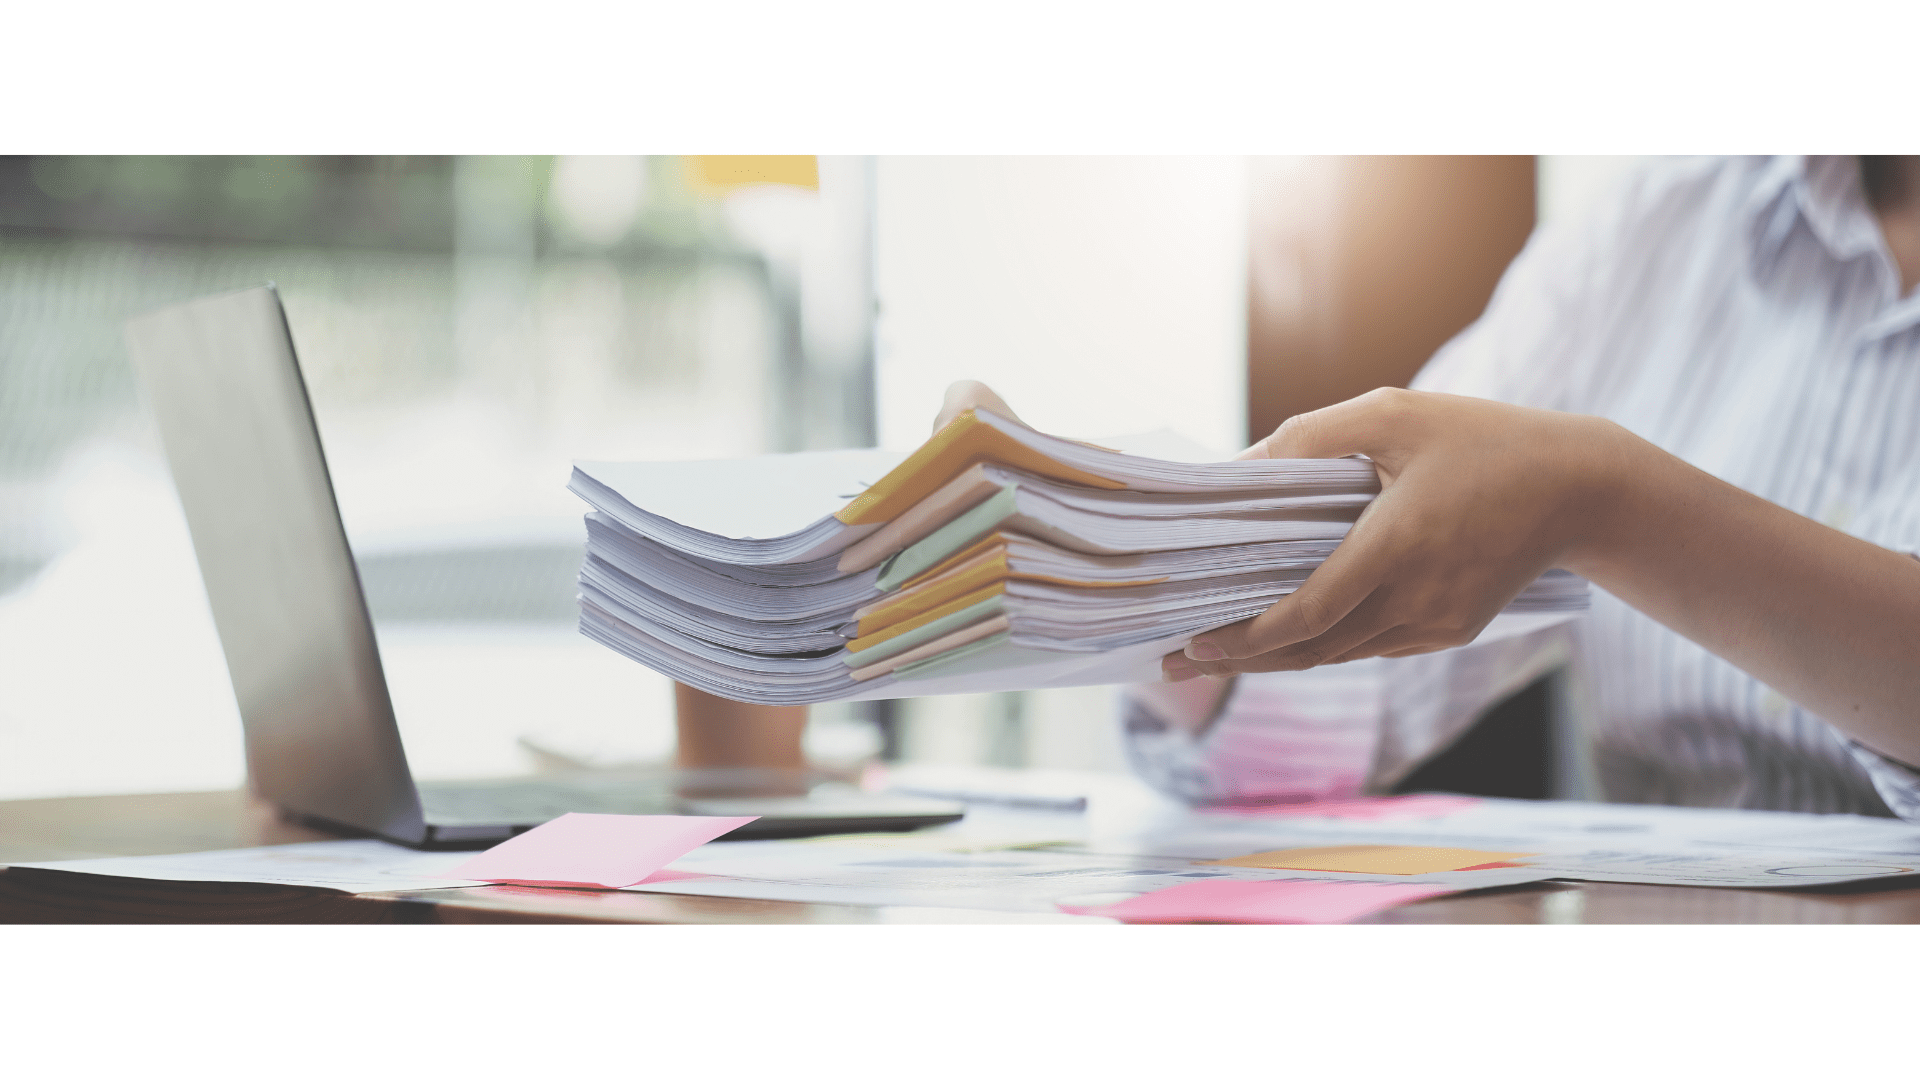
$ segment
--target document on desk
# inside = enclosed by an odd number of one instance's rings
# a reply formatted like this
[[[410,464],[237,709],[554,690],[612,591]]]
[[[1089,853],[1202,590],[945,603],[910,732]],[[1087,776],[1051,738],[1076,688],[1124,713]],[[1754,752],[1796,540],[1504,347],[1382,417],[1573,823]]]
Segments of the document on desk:
[[[754,821],[757,817],[567,813],[505,841],[446,871],[449,875],[504,884],[618,889],[645,880],[696,847]]]
[[[353,839],[181,854],[106,858],[10,864],[17,867],[140,879],[191,882],[230,882],[305,886],[358,894],[405,890],[457,888],[487,884],[480,881],[453,880],[444,876],[446,871],[473,857],[471,852],[421,852],[373,839]]]
[[[1383,820],[1198,813],[1172,817],[1129,836],[1105,838],[1094,846],[1120,854],[1212,860],[1232,859],[1304,849],[1368,845],[1466,849],[1503,854],[1502,858],[1557,879],[1652,884],[1768,888],[1792,888],[1920,873],[1920,826],[1895,820],[1852,816],[1555,801],[1487,799],[1436,818]]]
[[[1171,886],[1108,905],[1088,906],[1064,903],[1062,909],[1075,914],[1104,916],[1131,923],[1211,922],[1278,924],[1326,924],[1347,922],[1388,908],[1453,892],[1444,886],[1391,883],[1303,880],[1281,881],[1210,880]]]
[[[672,863],[672,871],[703,876],[636,884],[631,891],[877,906],[930,906],[1016,912],[1056,912],[1064,905],[1098,905],[1126,900],[1131,896],[1198,881],[1334,880],[1344,875],[1260,868],[1198,865],[1191,859],[1147,856],[1115,856],[1082,852],[1011,850],[972,853],[903,851],[896,848],[771,840],[707,845]],[[1392,881],[1447,892],[1525,883],[1545,879],[1550,874],[1526,867],[1396,876]]]

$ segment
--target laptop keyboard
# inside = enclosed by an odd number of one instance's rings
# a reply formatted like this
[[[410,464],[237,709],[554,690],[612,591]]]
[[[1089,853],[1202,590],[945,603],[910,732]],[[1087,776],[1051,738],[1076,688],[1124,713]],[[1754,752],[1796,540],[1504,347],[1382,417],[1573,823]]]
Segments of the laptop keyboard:
[[[428,822],[441,825],[538,824],[570,812],[640,814],[676,814],[679,804],[669,789],[638,783],[614,785],[569,783],[557,780],[501,782],[482,785],[420,784],[420,795]]]

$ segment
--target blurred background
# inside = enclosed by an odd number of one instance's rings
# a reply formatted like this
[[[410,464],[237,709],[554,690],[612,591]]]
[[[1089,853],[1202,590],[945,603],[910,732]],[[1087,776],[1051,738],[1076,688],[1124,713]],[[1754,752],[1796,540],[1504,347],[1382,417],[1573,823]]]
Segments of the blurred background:
[[[0,157],[0,765],[0,798],[235,787],[244,779],[238,718],[182,516],[119,336],[126,317],[182,299],[274,281],[281,291],[372,610],[409,757],[423,779],[510,775],[557,764],[663,761],[673,750],[669,683],[575,633],[573,595],[585,509],[564,489],[572,459],[682,459],[922,441],[948,381],[983,378],[1041,429],[1088,438],[1168,428],[1226,455],[1294,413],[1409,379],[1431,352],[1474,318],[1537,221],[1576,217],[1636,162],[1633,158],[710,158],[653,156],[416,158]],[[1111,687],[814,708],[807,744],[818,760],[1124,769]]]

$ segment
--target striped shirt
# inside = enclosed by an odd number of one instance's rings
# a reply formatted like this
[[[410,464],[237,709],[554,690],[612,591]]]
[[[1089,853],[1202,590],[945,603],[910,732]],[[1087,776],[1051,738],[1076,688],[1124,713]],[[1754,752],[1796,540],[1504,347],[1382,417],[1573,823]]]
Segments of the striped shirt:
[[[1780,158],[1659,161],[1643,169],[1584,221],[1543,226],[1507,271],[1482,317],[1434,356],[1413,387],[1605,417],[1709,473],[1789,509],[1893,550],[1920,553],[1920,295],[1901,297],[1900,276],[1861,188],[1857,158]],[[1143,775],[1190,801],[1331,795],[1361,772],[1360,790],[1385,790],[1458,737],[1488,706],[1549,671],[1567,671],[1567,724],[1585,780],[1574,792],[1615,801],[1887,815],[1920,820],[1920,773],[1875,754],[1764,684],[1597,588],[1591,613],[1574,623],[1515,640],[1369,664],[1375,692],[1315,697],[1307,683],[1338,683],[1337,669],[1240,677],[1216,719],[1196,739],[1133,693],[1126,698],[1129,749]],[[1328,765],[1326,728],[1336,723],[1366,733],[1348,741],[1349,758]]]

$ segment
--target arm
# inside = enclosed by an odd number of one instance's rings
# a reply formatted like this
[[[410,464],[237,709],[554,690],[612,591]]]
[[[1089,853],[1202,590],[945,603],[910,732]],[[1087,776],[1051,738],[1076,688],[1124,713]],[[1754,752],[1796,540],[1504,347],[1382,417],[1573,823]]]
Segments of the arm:
[[[1920,562],[1819,524],[1713,478],[1605,420],[1466,398],[1406,391],[1379,391],[1294,419],[1247,452],[1251,456],[1324,457],[1363,453],[1375,460],[1384,488],[1346,540],[1300,589],[1257,618],[1207,634],[1163,664],[1169,678],[1302,668],[1376,655],[1405,656],[1469,642],[1526,583],[1551,566],[1572,570],[1777,689],[1871,748],[1904,762],[1920,762]]]

